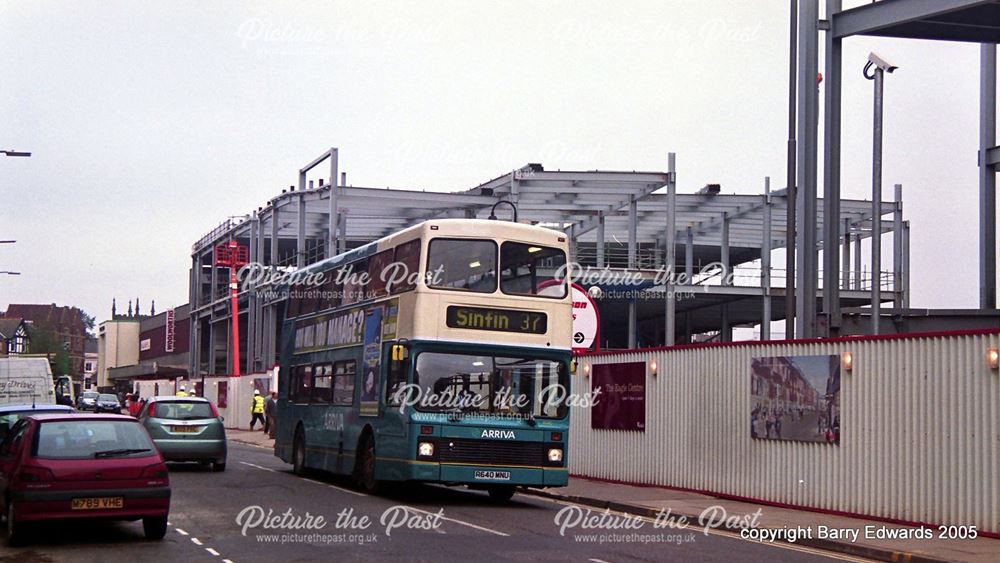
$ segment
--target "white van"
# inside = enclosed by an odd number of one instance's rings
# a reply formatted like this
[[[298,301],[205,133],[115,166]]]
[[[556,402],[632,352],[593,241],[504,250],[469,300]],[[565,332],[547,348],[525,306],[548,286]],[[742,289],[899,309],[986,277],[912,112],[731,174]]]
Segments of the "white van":
[[[47,405],[56,403],[55,398],[53,379],[49,363],[46,358],[34,357],[1,357],[0,362],[0,405],[25,404]]]

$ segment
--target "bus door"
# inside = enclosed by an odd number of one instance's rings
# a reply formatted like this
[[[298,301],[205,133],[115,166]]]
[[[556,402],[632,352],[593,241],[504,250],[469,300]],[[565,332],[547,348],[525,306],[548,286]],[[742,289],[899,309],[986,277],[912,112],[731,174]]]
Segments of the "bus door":
[[[408,348],[391,341],[383,346],[382,367],[382,385],[379,387],[382,391],[380,399],[382,414],[379,435],[379,449],[385,453],[383,457],[408,458],[409,448],[407,432],[409,420],[401,390],[407,383],[411,360]],[[388,468],[391,470],[400,468]]]

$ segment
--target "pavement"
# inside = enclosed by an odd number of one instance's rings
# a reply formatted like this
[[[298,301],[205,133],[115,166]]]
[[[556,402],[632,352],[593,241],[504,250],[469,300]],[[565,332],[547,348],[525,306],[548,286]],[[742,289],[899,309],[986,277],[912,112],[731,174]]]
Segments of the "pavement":
[[[1000,540],[982,537],[959,540],[937,539],[938,529],[929,530],[935,537],[931,539],[888,539],[866,538],[866,530],[873,535],[912,534],[917,528],[864,519],[729,500],[707,495],[653,486],[632,486],[572,476],[569,486],[555,489],[530,489],[533,494],[612,511],[655,518],[662,513],[661,520],[685,519],[690,527],[700,530],[707,524],[717,523],[719,528],[739,533],[752,522],[759,528],[772,530],[793,529],[799,532],[794,542],[787,542],[874,560],[918,562],[1000,562]],[[827,530],[845,530],[842,538],[818,538],[821,525]],[[803,537],[807,532],[813,537]]]
[[[702,531],[706,524],[714,524],[713,530],[733,532],[734,536],[750,524],[757,528],[771,530],[793,529],[798,532],[793,543],[779,537],[774,540],[872,560],[920,562],[995,562],[1000,560],[1000,540],[980,536],[975,539],[953,540],[937,538],[938,529],[929,530],[936,537],[929,539],[880,539],[866,536],[913,534],[917,528],[872,520],[730,500],[702,494],[652,486],[632,486],[573,476],[568,487],[549,489],[525,489],[526,493],[555,500],[653,519],[664,523],[663,529],[675,530],[682,517],[691,531]],[[273,449],[273,441],[262,432],[230,429],[228,433],[230,440],[267,449]],[[833,530],[839,530],[842,537],[831,537]],[[826,537],[820,537],[820,527],[825,527]]]

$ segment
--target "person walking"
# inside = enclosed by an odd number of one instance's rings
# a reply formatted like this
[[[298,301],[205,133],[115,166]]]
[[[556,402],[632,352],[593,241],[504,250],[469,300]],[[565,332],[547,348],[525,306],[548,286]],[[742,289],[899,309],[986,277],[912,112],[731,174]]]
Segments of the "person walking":
[[[180,389],[176,392],[175,396],[180,397],[187,397],[188,395],[185,385],[181,385]]]
[[[268,435],[269,438],[274,438],[276,431],[276,398],[277,394],[275,391],[271,391],[268,398],[265,403],[265,410],[264,433]]]
[[[257,421],[260,421],[263,426],[265,423],[263,414],[264,415],[265,406],[263,397],[260,394],[259,390],[255,389],[253,399],[251,405],[251,412],[252,418],[250,424],[251,431],[255,430],[255,425]]]

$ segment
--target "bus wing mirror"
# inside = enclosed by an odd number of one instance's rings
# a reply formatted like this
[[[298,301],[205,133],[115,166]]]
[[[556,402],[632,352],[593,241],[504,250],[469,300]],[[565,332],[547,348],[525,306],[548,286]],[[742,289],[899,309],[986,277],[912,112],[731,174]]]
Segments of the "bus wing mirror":
[[[391,360],[394,362],[399,362],[403,361],[407,358],[408,354],[407,348],[403,345],[399,344],[392,345],[391,354]]]

